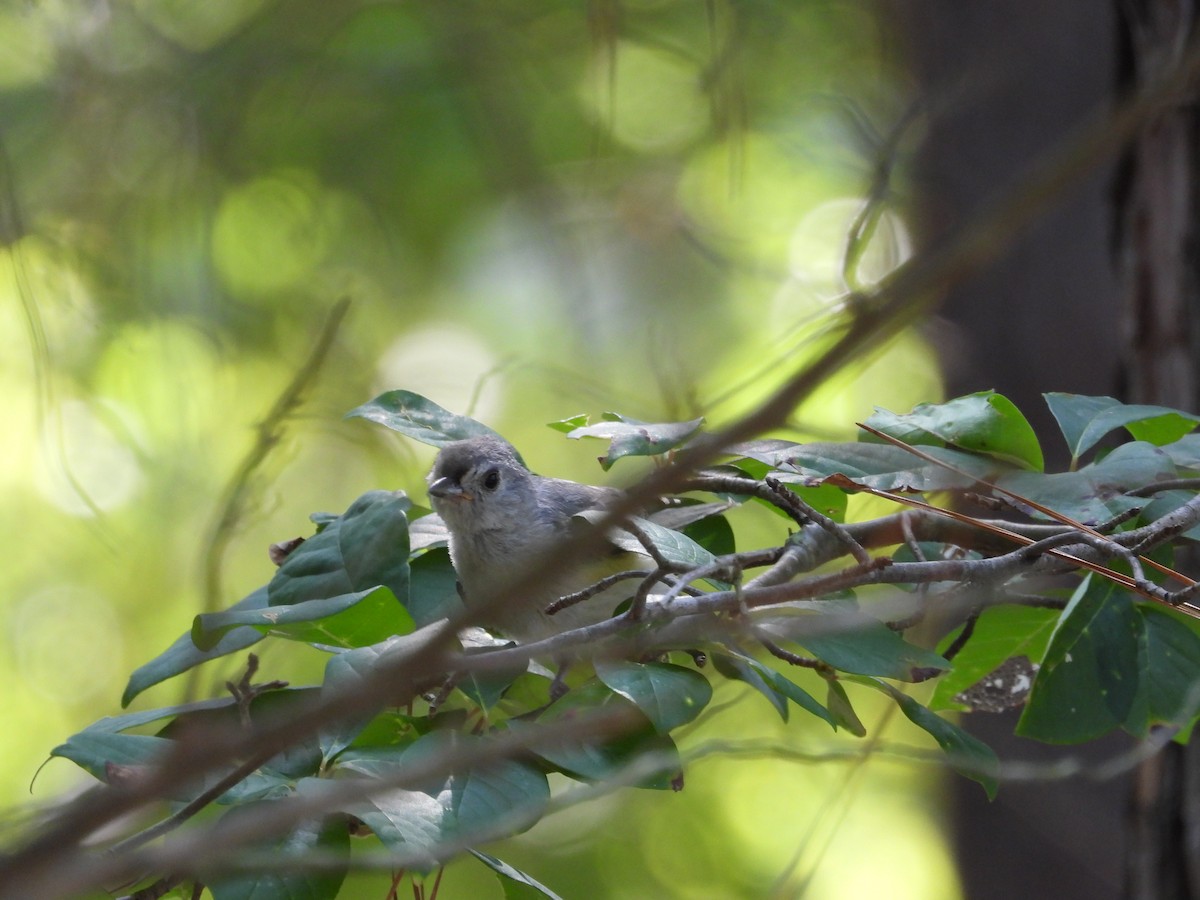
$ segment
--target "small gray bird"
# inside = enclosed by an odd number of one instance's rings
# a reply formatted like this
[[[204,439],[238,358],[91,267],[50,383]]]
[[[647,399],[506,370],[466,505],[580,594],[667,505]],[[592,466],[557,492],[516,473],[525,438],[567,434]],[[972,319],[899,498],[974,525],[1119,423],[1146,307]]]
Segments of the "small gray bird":
[[[546,555],[554,543],[567,535],[576,513],[603,507],[619,495],[616,490],[534,475],[522,464],[511,444],[490,434],[450,443],[441,449],[427,478],[430,503],[448,527],[450,554],[467,608],[485,603],[492,593],[528,573],[531,566],[542,565],[544,574],[534,592],[486,608],[481,624],[520,641],[534,640],[607,618],[618,604],[636,591],[637,580],[625,580],[593,597],[549,617],[544,610],[553,601],[619,571],[655,568],[647,557],[613,548],[598,560],[567,568]]]

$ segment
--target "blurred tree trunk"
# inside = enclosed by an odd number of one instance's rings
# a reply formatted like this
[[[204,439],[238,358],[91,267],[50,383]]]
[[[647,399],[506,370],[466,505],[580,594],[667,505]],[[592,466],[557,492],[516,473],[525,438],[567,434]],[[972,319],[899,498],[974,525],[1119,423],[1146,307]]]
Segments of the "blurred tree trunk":
[[[1196,411],[1200,385],[1200,121],[1194,101],[1171,108],[1147,126],[1122,161],[1115,180],[1113,256],[1120,291],[1125,398],[1129,402],[1152,403]],[[1130,900],[1182,900],[1200,897],[1200,741],[1187,748],[1172,744],[1140,766],[1131,790],[1125,893]],[[1145,85],[1176,64],[1196,33],[1196,7],[1190,0],[1127,0],[1117,3],[1119,47],[1118,79],[1122,94]],[[1197,553],[1182,568],[1195,571]]]
[[[949,396],[992,387],[1012,397],[1046,436],[1057,432],[1038,395],[1047,390],[1116,395],[1130,402],[1158,403],[1200,412],[1200,118],[1194,105],[1182,105],[1152,123],[1120,162],[1067,195],[981,275],[951,289],[943,304],[943,352]],[[1036,158],[1068,137],[1075,123],[1148,82],[1177,60],[1197,28],[1197,0],[1066,0],[1049,4],[1016,4],[1008,0],[891,0],[930,111],[928,134],[915,160],[914,175],[923,203],[917,223],[927,241],[957,226]],[[956,837],[964,891],[971,900],[1003,900],[1015,896],[1050,896],[1063,900],[1200,898],[1200,738],[1187,749],[1172,745],[1127,777],[1101,782],[1082,780],[1006,784],[994,804],[981,803],[972,791],[956,791]],[[1035,745],[1012,736],[1016,714],[968,717],[963,723],[1009,759],[1055,761],[1065,749]],[[1070,752],[1098,763],[1130,749],[1120,734]],[[1065,463],[1062,447],[1046,441],[1048,461]],[[1185,571],[1200,571],[1200,560],[1180,560]]]

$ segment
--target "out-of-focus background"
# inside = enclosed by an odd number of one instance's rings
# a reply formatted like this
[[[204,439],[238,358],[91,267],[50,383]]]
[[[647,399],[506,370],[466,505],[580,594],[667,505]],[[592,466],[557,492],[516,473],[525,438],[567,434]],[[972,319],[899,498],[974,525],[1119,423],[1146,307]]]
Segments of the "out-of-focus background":
[[[1023,17],[1000,3],[599,0],[574,4],[288,0],[11,0],[0,6],[0,418],[0,668],[6,729],[0,744],[0,805],[8,809],[75,790],[84,777],[61,759],[34,773],[55,743],[118,707],[127,674],[168,645],[207,604],[229,605],[269,579],[268,543],[311,532],[309,512],[339,511],[371,487],[405,488],[420,502],[430,451],[342,414],[385,389],[407,388],[509,435],[538,472],[609,482],[596,464],[597,445],[567,441],[544,423],[605,409],[652,421],[706,416],[715,425],[747,410],[816,353],[849,288],[868,287],[972,209],[1112,92],[1112,21],[1091,2],[1050,5]],[[568,897],[958,898],[977,873],[957,866],[947,776],[878,757],[862,765],[743,759],[700,762],[680,795],[630,792],[569,810],[503,847],[504,854]],[[1098,319],[1113,301],[1104,266],[1103,171],[995,268],[950,298],[947,318],[896,335],[880,353],[854,363],[792,416],[791,436],[849,439],[875,405],[899,411],[954,391],[999,387],[1025,405],[1042,389],[1106,392],[1112,334]],[[226,489],[261,438],[256,426],[305,368],[329,312],[345,297],[352,305],[323,365],[249,484],[248,501],[228,542],[213,540]],[[696,730],[693,743],[733,734],[806,750],[827,746],[830,734],[817,720],[780,723],[764,701],[747,696]],[[1052,304],[1097,330],[1099,345],[1064,342],[1020,313]],[[184,689],[214,693],[233,671],[219,666],[140,696],[139,707],[177,703]],[[315,681],[323,662],[281,647],[264,651],[263,675]],[[464,862],[447,875],[446,896],[501,896],[484,871]],[[874,226],[856,264],[845,270],[848,233],[865,208]],[[735,520],[743,546],[778,535],[750,518]],[[382,897],[387,881],[362,875],[345,895]],[[1114,887],[1106,869],[1083,897]],[[885,740],[919,740],[891,722]],[[882,714],[862,697],[871,729]]]

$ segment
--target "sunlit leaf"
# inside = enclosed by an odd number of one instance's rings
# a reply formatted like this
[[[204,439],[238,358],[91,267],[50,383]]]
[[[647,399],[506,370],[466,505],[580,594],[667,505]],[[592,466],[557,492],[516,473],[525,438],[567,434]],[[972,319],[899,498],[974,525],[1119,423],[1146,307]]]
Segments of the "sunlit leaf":
[[[604,413],[605,421],[575,428],[566,434],[570,438],[594,437],[610,440],[610,446],[606,455],[599,460],[606,471],[619,459],[628,456],[653,456],[662,454],[682,444],[698,431],[704,422],[703,418],[677,423],[647,423],[625,417],[615,413]]]
[[[582,413],[563,419],[548,423],[547,426],[554,430],[565,434],[587,425],[589,421],[589,415]]]
[[[919,404],[911,413],[898,415],[880,408],[865,423],[910,445],[940,442],[976,452],[990,455],[1038,471],[1044,467],[1043,455],[1035,433],[1024,416],[1009,399],[990,390],[961,397],[939,404]]]
[[[287,606],[274,606],[258,609],[230,610],[218,613],[198,615],[194,620],[192,638],[197,647],[204,649],[216,645],[226,633],[235,628],[249,626],[262,633],[298,641],[325,644],[335,647],[358,647],[373,644],[391,635],[408,633],[414,630],[415,624],[410,614],[400,605],[392,591],[385,587],[375,588],[320,600],[311,600]]]
[[[498,435],[488,427],[473,419],[452,413],[419,394],[404,390],[395,390],[383,394],[347,413],[345,418],[360,417],[377,423],[421,442],[437,447],[456,441],[479,435]]]
[[[1060,610],[1024,605],[1004,604],[987,608],[979,617],[971,636],[952,661],[952,669],[938,678],[929,705],[931,709],[963,709],[962,704],[954,700],[956,695],[966,690],[994,671],[1010,657],[1025,656],[1035,665],[1041,662],[1059,617]],[[957,630],[943,642],[947,644],[958,634]]]

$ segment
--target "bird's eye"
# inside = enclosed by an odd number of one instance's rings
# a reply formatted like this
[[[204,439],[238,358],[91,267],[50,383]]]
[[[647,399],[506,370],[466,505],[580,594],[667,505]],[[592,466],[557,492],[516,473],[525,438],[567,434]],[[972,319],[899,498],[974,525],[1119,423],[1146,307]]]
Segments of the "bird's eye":
[[[496,469],[492,469],[485,474],[482,483],[484,488],[490,491],[494,490],[500,485],[500,472]]]

